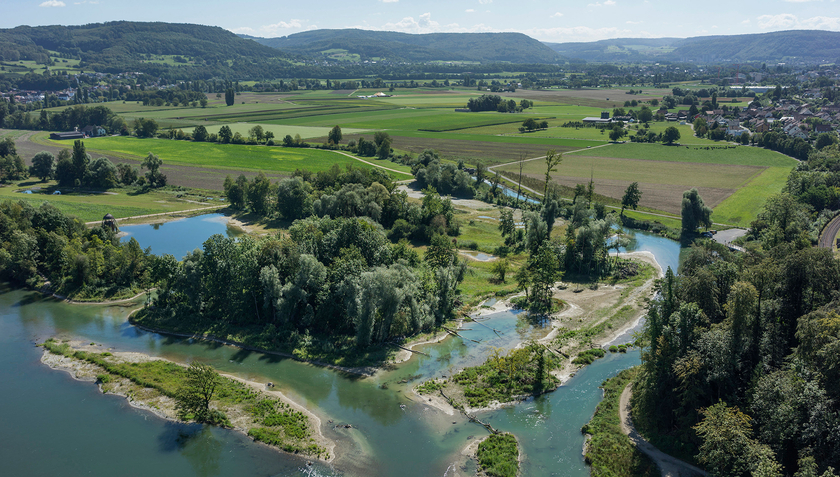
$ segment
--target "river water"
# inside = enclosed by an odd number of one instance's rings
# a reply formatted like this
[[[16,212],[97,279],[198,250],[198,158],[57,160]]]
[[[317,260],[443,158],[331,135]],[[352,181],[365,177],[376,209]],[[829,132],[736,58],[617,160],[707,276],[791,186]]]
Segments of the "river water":
[[[136,330],[124,318],[138,303],[116,306],[68,305],[32,292],[0,288],[0,460],[6,475],[309,475],[453,475],[453,469],[464,461],[457,454],[475,438],[483,437],[487,431],[457,415],[450,416],[426,406],[409,389],[430,377],[445,376],[462,367],[481,363],[495,347],[510,348],[522,340],[543,335],[546,331],[510,312],[491,315],[477,323],[464,324],[463,339],[454,338],[417,348],[430,356],[415,355],[409,362],[367,379],[286,359],[209,343],[168,337]],[[238,433],[196,425],[171,423],[130,407],[122,397],[101,395],[93,384],[76,382],[65,373],[50,370],[39,362],[41,350],[33,344],[55,335],[88,341],[121,351],[137,351],[186,363],[196,358],[226,372],[257,381],[274,381],[279,389],[323,418],[322,433],[337,441],[342,452],[335,465],[317,464],[308,468],[304,459],[283,454],[256,443]],[[583,439],[579,428],[588,421],[602,396],[598,386],[605,378],[640,362],[637,350],[624,354],[611,354],[587,367],[558,390],[512,407],[482,413],[482,418],[500,430],[513,432],[521,442],[524,454],[523,475],[589,475],[580,453]],[[677,268],[680,246],[665,239],[637,232],[631,248],[652,251],[663,265]],[[206,216],[182,220],[194,245],[180,238],[188,247],[199,246],[211,233],[226,233],[227,225],[218,217],[208,222]],[[185,254],[165,247],[171,243],[168,224],[137,240],[157,253]],[[338,423],[351,423],[354,429],[334,428]],[[459,470],[472,471],[472,463]]]

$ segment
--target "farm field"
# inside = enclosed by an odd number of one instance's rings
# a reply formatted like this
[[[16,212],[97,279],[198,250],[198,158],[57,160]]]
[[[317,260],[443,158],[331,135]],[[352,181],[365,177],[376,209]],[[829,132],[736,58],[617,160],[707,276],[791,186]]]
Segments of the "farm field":
[[[796,161],[783,155],[762,149],[746,147],[710,149],[703,147],[686,147],[643,144],[617,144],[565,155],[553,178],[554,182],[569,187],[588,182],[592,173],[596,192],[620,200],[629,183],[638,182],[642,191],[641,206],[679,215],[683,191],[696,187],[707,204],[715,210],[713,217],[714,222],[746,226],[754,219],[765,199],[771,194],[779,192]],[[534,180],[543,180],[545,171],[543,161],[536,160],[525,163],[524,175]],[[514,164],[498,168],[510,178],[518,177],[518,165]]]
[[[289,174],[298,169],[308,169],[315,172],[329,169],[334,163],[342,167],[349,164],[357,167],[366,168],[375,167],[336,152],[315,149],[238,145],[228,145],[159,139],[140,139],[129,137],[104,137],[85,140],[85,146],[92,155],[98,152],[123,154],[142,159],[151,152],[159,156],[165,164],[209,167],[219,169],[229,169],[233,172],[243,170],[283,173]],[[386,168],[406,171],[405,173],[387,172],[397,179],[404,179],[410,176],[408,167],[385,161],[378,161]],[[67,147],[69,143],[47,140],[54,145]],[[374,162],[371,158],[365,161]]]
[[[222,126],[227,125],[234,134],[238,132],[244,137],[248,138],[250,129],[259,124],[266,132],[271,131],[274,135],[275,144],[282,140],[284,136],[289,135],[293,136],[300,135],[303,139],[326,137],[330,130],[330,127],[318,127],[279,125],[267,123],[241,123],[217,124],[211,127],[207,127],[209,133],[217,133]],[[371,133],[374,132],[366,129],[360,129],[342,128],[343,134],[358,134]]]

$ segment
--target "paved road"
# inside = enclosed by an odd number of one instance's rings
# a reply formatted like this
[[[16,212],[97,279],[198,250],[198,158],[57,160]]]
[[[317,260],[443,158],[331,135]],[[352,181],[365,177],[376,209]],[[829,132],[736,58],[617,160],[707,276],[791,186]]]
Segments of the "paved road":
[[[827,224],[822,233],[819,239],[818,246],[822,248],[828,248],[833,249],[835,240],[840,230],[840,214]]]

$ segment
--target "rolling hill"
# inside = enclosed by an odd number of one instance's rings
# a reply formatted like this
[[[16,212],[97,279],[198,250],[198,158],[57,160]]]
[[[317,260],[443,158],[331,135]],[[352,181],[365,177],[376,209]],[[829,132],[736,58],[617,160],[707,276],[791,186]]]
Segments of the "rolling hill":
[[[35,27],[23,26],[0,30],[0,59],[5,61],[32,60],[42,63],[49,61],[50,56],[60,55],[64,57],[81,59],[80,68],[104,72],[138,71],[159,74],[174,68],[189,69],[200,76],[222,73],[234,63],[261,63],[290,57],[286,53],[243,39],[232,33],[219,27],[158,22],[132,22],[120,21],[76,26],[45,26]]]
[[[757,34],[694,37],[688,38],[660,38],[654,39],[632,38],[613,39],[584,43],[545,43],[562,56],[590,61],[603,62],[672,61],[699,62],[709,63],[718,62],[751,62],[831,63],[840,61],[840,32],[813,30],[794,30]]]
[[[520,33],[441,33],[419,34],[351,29],[323,29],[303,32],[277,38],[246,37],[264,45],[307,56],[336,58],[340,55],[346,55],[363,60],[373,60],[380,59],[411,62],[446,61],[508,62],[515,63],[556,63],[561,60],[560,56],[547,46],[532,38]]]

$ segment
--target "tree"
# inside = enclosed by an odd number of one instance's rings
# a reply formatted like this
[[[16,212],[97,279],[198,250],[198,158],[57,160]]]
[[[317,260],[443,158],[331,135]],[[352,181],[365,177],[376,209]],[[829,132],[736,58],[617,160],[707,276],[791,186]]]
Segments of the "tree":
[[[562,162],[562,153],[556,153],[556,150],[552,149],[552,150],[547,151],[545,158],[546,168],[545,181],[544,194],[544,198],[546,198],[548,193],[548,187],[551,179],[550,174],[556,171],[556,166]]]
[[[499,229],[506,245],[511,245],[515,239],[516,232],[515,223],[512,210],[508,208],[503,208],[500,214]]]
[[[72,160],[74,180],[77,181],[77,186],[81,185],[85,179],[85,177],[90,160],[90,156],[86,152],[84,144],[81,140],[76,140],[73,145]]]
[[[614,128],[610,131],[609,136],[610,140],[614,142],[619,140],[620,138],[624,136],[625,132],[623,128],[623,127],[617,125],[613,127]]]
[[[125,185],[130,185],[137,181],[138,175],[138,169],[126,163],[121,163],[117,165],[117,173],[119,180],[119,182]]]
[[[622,218],[625,208],[630,207],[635,211],[640,200],[642,193],[639,189],[638,182],[633,182],[628,186],[622,199],[622,205],[621,214]]]
[[[646,106],[641,108],[637,114],[637,118],[639,122],[646,123],[652,121],[653,117],[653,112]]]
[[[538,129],[539,125],[535,119],[533,118],[528,118],[522,123],[522,127],[526,130],[528,131],[532,131],[536,129]]]
[[[663,133],[663,140],[669,145],[680,139],[680,133],[678,129],[673,126],[668,126]]]
[[[206,108],[208,103],[208,101],[206,97],[202,97],[199,102],[201,107],[204,108]]]
[[[337,125],[332,128],[328,134],[328,140],[329,144],[338,145],[342,138],[342,132],[340,126]]]
[[[229,126],[225,125],[220,128],[218,135],[222,143],[226,144],[231,142],[233,135],[232,131]]]
[[[712,209],[705,205],[696,188],[684,192],[681,206],[682,228],[682,233],[694,233],[699,226],[704,226],[707,228],[712,225],[711,219]]]
[[[159,128],[158,124],[152,119],[138,118],[140,119],[135,119],[134,126],[135,134],[139,137],[145,138],[154,137],[157,132]]]
[[[388,133],[383,131],[377,131],[374,135],[374,142],[378,148],[385,141],[391,142],[391,139]]]
[[[249,136],[255,139],[258,143],[262,143],[264,139],[265,133],[263,128],[259,125],[254,125],[249,131]]]
[[[209,407],[211,401],[220,383],[221,379],[217,373],[208,365],[193,361],[186,370],[186,376],[183,384],[176,394],[176,409],[181,419],[187,419],[190,415],[196,422],[208,422],[214,420]]]
[[[386,138],[380,143],[377,149],[376,156],[380,159],[386,159],[390,156],[391,150],[391,138]]]
[[[160,167],[162,164],[162,160],[156,155],[149,153],[140,166],[149,170],[145,175],[147,181],[151,187],[161,187],[166,185],[166,176],[160,172]]]
[[[491,272],[495,275],[496,282],[505,283],[506,273],[509,267],[509,260],[505,258],[501,258],[494,262],[491,268]]]
[[[40,177],[43,182],[45,182],[53,177],[55,173],[55,159],[53,155],[45,150],[36,154],[32,159],[32,165],[30,169],[30,175]]]
[[[10,137],[5,137],[0,143],[0,157],[12,156],[17,155],[16,146],[14,140]]]
[[[233,88],[227,88],[225,91],[225,102],[227,106],[231,106],[234,104],[235,100],[235,92]]]
[[[194,141],[203,142],[208,140],[209,135],[204,125],[197,125],[194,129],[192,136]]]
[[[820,150],[827,146],[829,146],[838,142],[837,136],[833,134],[827,133],[821,133],[817,138],[815,145],[816,148]]]

